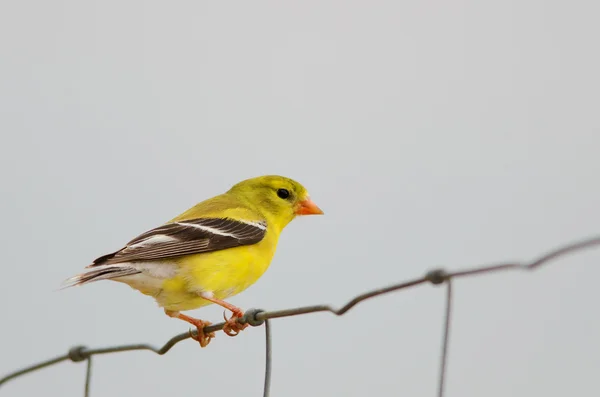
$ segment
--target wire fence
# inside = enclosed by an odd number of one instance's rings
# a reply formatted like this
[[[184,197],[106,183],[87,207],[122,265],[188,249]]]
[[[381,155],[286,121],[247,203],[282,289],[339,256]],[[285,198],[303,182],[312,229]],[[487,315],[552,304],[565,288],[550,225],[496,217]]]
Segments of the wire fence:
[[[504,263],[478,267],[452,272],[447,272],[442,269],[433,270],[421,277],[383,288],[370,291],[355,297],[342,307],[337,309],[327,305],[308,306],[274,311],[266,311],[259,309],[250,309],[246,311],[244,316],[238,320],[242,324],[247,324],[256,327],[264,325],[266,339],[265,348],[266,357],[263,396],[268,397],[270,393],[270,386],[272,362],[272,344],[269,320],[320,312],[329,312],[338,316],[342,315],[364,300],[427,283],[435,285],[446,284],[446,304],[444,314],[443,336],[440,357],[437,396],[444,397],[445,378],[448,361],[448,353],[451,319],[453,279],[467,277],[508,270],[534,270],[549,262],[562,256],[596,246],[600,246],[600,236],[566,245],[528,262]],[[76,346],[70,349],[68,353],[36,364],[9,374],[0,379],[0,386],[11,380],[30,373],[65,361],[80,362],[87,362],[85,381],[84,396],[89,397],[92,371],[92,357],[105,354],[131,351],[148,350],[160,355],[166,354],[175,345],[196,335],[198,331],[194,330],[187,333],[176,335],[159,348],[146,344],[125,345],[91,349],[84,346]],[[223,330],[225,322],[204,327],[204,332],[208,333]]]

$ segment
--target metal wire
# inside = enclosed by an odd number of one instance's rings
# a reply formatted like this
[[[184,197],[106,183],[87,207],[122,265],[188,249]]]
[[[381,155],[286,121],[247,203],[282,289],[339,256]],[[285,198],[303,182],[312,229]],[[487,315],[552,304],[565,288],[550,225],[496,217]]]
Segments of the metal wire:
[[[446,371],[446,366],[448,358],[448,350],[451,314],[452,298],[452,284],[451,279],[448,279],[447,284],[446,303],[446,307],[444,319],[444,330],[443,335],[442,350],[440,362],[440,370],[438,386],[438,396],[443,397],[444,391]]]
[[[90,357],[85,361],[87,361],[86,376],[85,382],[84,397],[89,397],[90,395],[90,387],[92,368],[92,357]]]
[[[339,309],[335,309],[328,305],[309,306],[273,311],[265,311],[257,309],[249,309],[242,318],[238,320],[241,324],[248,324],[255,327],[264,324],[266,338],[265,375],[263,396],[268,397],[270,392],[270,384],[272,369],[272,345],[270,324],[268,320],[320,312],[329,312],[338,316],[343,315],[359,303],[365,300],[392,292],[409,288],[426,283],[437,285],[446,284],[446,307],[444,317],[444,325],[440,361],[440,371],[438,379],[438,396],[443,397],[448,361],[449,340],[451,323],[452,289],[451,279],[485,274],[508,270],[534,270],[554,259],[589,248],[600,246],[600,236],[569,244],[543,255],[531,262],[519,263],[508,263],[483,266],[449,273],[442,269],[437,269],[429,272],[423,277],[367,292],[357,296]],[[10,380],[61,362],[69,360],[75,362],[87,361],[87,365],[84,396],[89,397],[92,368],[92,357],[98,355],[129,351],[146,350],[162,355],[166,354],[172,347],[196,334],[195,329],[192,334],[188,332],[176,335],[159,348],[146,344],[125,345],[91,349],[81,346],[75,346],[66,354],[11,373],[0,379],[0,387]],[[223,329],[225,322],[204,327],[204,333],[216,332]]]
[[[272,369],[271,371],[272,363],[272,346],[270,325],[270,321],[266,319],[265,324],[265,330],[266,344],[265,348],[266,352],[265,363],[265,373],[264,384],[263,397],[269,397],[270,393],[270,387],[271,377]]]

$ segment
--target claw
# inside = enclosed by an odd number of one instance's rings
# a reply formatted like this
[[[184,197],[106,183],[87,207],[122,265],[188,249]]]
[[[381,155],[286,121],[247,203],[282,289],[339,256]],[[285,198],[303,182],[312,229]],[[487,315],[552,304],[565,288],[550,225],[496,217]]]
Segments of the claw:
[[[180,313],[180,312],[165,309],[165,314],[171,317],[180,319],[189,323],[193,325],[197,328],[197,333],[195,336],[190,328],[189,333],[189,337],[199,342],[201,347],[206,347],[210,343],[211,339],[215,337],[215,332],[210,332],[209,334],[205,334],[204,327],[211,325],[212,323],[202,320],[190,317]]]
[[[229,336],[233,337],[239,334],[243,330],[248,327],[248,324],[241,324],[237,321],[243,316],[243,312],[241,310],[237,311],[233,311],[232,316],[228,319],[226,316],[225,310],[223,314],[225,324],[223,328],[223,332]]]
[[[242,324],[238,323],[238,320],[243,317],[244,313],[241,309],[226,302],[222,300],[216,298],[210,294],[201,294],[202,298],[219,305],[231,311],[233,315],[228,320],[224,312],[225,324],[223,328],[224,333],[230,336],[235,336],[241,331],[245,329],[249,324]]]
[[[190,337],[195,340],[199,343],[201,347],[206,347],[210,343],[211,339],[215,337],[215,332],[211,332],[207,334],[204,331],[204,327],[212,324],[212,323],[200,320],[198,320],[202,322],[197,325],[197,333],[195,336],[190,328]]]

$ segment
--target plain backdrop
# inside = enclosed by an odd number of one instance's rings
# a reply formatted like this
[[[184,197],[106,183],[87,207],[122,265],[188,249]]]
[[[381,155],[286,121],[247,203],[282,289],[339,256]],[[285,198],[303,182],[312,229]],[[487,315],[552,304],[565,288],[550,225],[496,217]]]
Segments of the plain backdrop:
[[[75,344],[98,347],[130,343],[160,344],[189,328],[185,323],[167,318],[153,301],[126,286],[108,282],[59,291],[62,280],[79,272],[96,257],[116,249],[138,234],[164,222],[201,200],[222,192],[241,179],[264,174],[283,174],[302,182],[327,215],[296,220],[284,231],[272,266],[258,283],[230,301],[244,308],[278,309],[324,303],[340,306],[358,293],[416,277],[438,266],[452,270],[489,263],[532,259],[559,245],[599,234],[600,60],[598,49],[600,3],[596,1],[513,0],[500,2],[458,1],[123,1],[25,0],[0,2],[0,208],[1,280],[0,375],[65,352]],[[474,397],[598,395],[600,363],[598,288],[600,250],[590,250],[555,261],[536,273],[505,273],[456,281],[446,396]],[[444,305],[444,289],[424,286],[367,301],[342,317],[319,314],[273,321],[273,396],[433,396],[436,392]],[[220,333],[206,350],[187,340],[162,357],[144,351],[95,358],[91,396],[261,396],[264,364],[264,331],[255,327],[232,339]],[[0,391],[1,396],[83,396],[84,364],[65,363],[7,383]],[[210,306],[188,314],[219,322],[222,310]]]

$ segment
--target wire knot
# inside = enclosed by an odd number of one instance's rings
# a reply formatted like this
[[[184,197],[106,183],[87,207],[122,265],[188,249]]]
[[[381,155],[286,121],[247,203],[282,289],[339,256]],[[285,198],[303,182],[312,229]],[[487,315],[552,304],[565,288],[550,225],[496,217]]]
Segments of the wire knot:
[[[69,359],[74,362],[80,362],[85,360],[89,358],[88,354],[85,351],[85,346],[75,346],[70,349],[68,355]]]
[[[443,269],[437,269],[430,271],[425,275],[425,279],[435,285],[438,285],[443,283],[449,279],[448,273]]]
[[[264,312],[264,310],[260,309],[254,309],[252,308],[245,311],[244,315],[241,319],[243,323],[248,324],[255,327],[261,325],[266,321],[262,320],[258,320],[256,316],[260,313]]]

